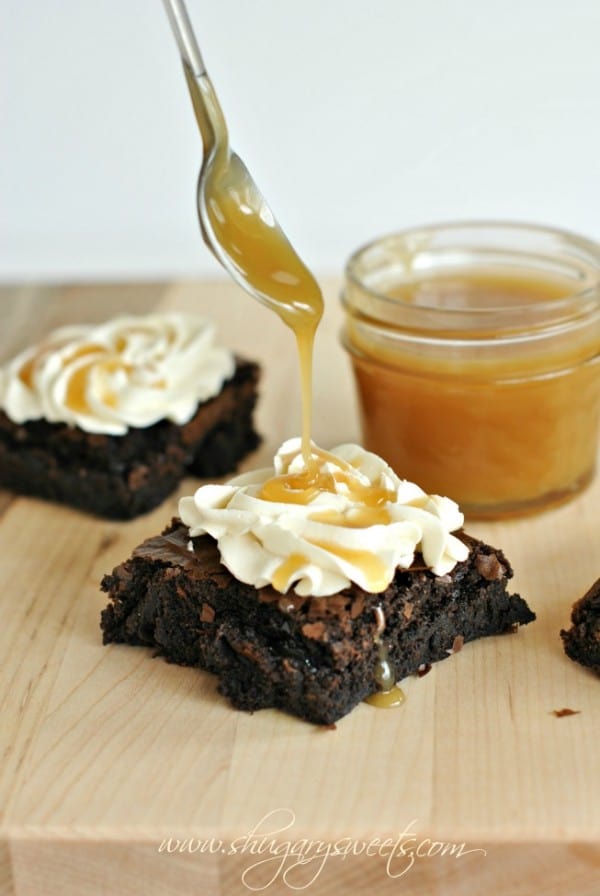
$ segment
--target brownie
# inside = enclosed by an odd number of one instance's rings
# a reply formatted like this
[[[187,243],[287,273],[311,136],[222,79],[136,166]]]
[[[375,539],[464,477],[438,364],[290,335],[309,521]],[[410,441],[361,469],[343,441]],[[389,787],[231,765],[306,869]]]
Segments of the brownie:
[[[218,689],[237,708],[250,711],[274,706],[314,723],[329,725],[350,711],[357,703],[376,691],[375,669],[379,655],[377,636],[381,607],[386,623],[382,639],[399,680],[456,651],[463,642],[512,630],[536,618],[521,596],[507,594],[507,582],[513,572],[503,553],[463,533],[458,536],[471,548],[466,561],[458,563],[450,574],[437,576],[417,562],[408,570],[398,569],[390,586],[380,594],[367,593],[356,585],[329,597],[301,597],[292,592],[283,595],[269,586],[258,589],[237,581],[221,563],[217,544],[208,534],[189,540],[188,528],[175,519],[162,535],[149,539],[134,550],[132,557],[103,579],[101,587],[112,598],[100,618],[104,641],[150,646],[171,662],[202,668],[218,675]]]
[[[574,604],[571,617],[572,627],[567,631],[562,629],[561,636],[566,654],[573,660],[592,669],[600,675],[600,579],[598,579],[581,599]]]
[[[185,475],[190,474],[203,478],[217,477],[234,470],[238,462],[260,443],[253,424],[253,412],[257,396],[258,365],[236,358],[236,369],[217,396],[200,404],[188,423],[180,425],[165,419],[145,428],[132,427],[122,436],[89,433],[64,423],[51,423],[43,419],[17,424],[0,410],[0,486],[19,493],[61,502],[100,516],[116,519],[132,518],[157,506],[174,490]]]

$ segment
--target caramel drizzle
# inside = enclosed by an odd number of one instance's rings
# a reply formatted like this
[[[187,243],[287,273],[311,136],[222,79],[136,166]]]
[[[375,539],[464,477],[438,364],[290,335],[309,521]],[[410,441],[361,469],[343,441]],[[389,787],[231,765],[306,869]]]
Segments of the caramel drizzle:
[[[303,470],[272,477],[262,486],[258,497],[265,501],[287,504],[308,505],[321,493],[343,494],[360,506],[344,512],[319,507],[308,518],[313,521],[345,528],[365,528],[379,524],[387,524],[392,520],[385,505],[395,499],[395,492],[378,486],[366,485],[358,480],[355,468],[350,464],[323,450],[313,446],[310,460]],[[368,583],[369,590],[375,593],[382,591],[389,583],[389,576],[384,563],[371,551],[341,546],[326,539],[313,539],[306,537],[307,542],[362,570]],[[301,555],[296,554],[281,564],[275,574],[274,587],[284,591],[290,578],[309,560]],[[334,469],[325,469],[329,461]]]
[[[378,657],[374,672],[374,676],[379,690],[365,698],[365,702],[380,708],[391,708],[403,704],[406,698],[404,693],[396,684],[395,672],[389,658],[388,652],[382,640],[382,636],[385,629],[385,616],[381,606],[376,606],[374,610],[377,626],[375,634],[375,642],[378,648]]]
[[[288,586],[288,581],[299,572],[301,568],[309,562],[307,557],[299,553],[292,553],[287,559],[282,562],[273,575],[272,582],[273,587],[278,591],[285,592]]]
[[[93,412],[88,400],[88,388],[90,373],[94,370],[102,378],[121,370],[129,374],[135,369],[132,364],[123,360],[120,355],[128,345],[127,339],[121,336],[117,340],[114,351],[104,345],[91,342],[80,346],[62,359],[62,367],[64,368],[81,358],[91,356],[87,363],[82,364],[73,371],[67,382],[64,399],[65,406],[76,413],[88,414]],[[31,389],[35,387],[34,380],[36,370],[45,360],[51,352],[58,351],[65,343],[53,345],[42,344],[36,354],[23,364],[17,375],[24,385]],[[100,390],[100,400],[109,407],[116,408],[118,403],[118,396],[106,387]],[[158,379],[146,385],[150,388],[165,389],[167,384],[164,379]],[[141,328],[133,328],[130,332],[143,334],[150,332]],[[173,338],[171,333],[169,341]]]
[[[324,450],[312,445],[310,458],[301,471],[274,476],[262,485],[259,495],[260,499],[271,502],[306,505],[310,503],[321,493],[343,494],[351,500],[367,509],[374,509],[373,520],[390,522],[383,509],[386,504],[395,500],[396,491],[369,484],[365,485],[356,477],[356,468],[349,463]],[[365,515],[363,525],[373,525]],[[334,467],[334,471],[325,469],[328,462]],[[338,517],[335,524],[347,525],[343,518],[340,523]],[[290,457],[288,467],[295,458]]]

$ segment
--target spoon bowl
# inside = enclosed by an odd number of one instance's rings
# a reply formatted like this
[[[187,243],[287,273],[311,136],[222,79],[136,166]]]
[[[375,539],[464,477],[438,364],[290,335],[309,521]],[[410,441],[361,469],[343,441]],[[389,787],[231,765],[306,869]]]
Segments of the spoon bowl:
[[[293,329],[315,330],[322,314],[322,296],[316,280],[294,250],[244,163],[230,148],[226,121],[211,80],[208,76],[183,0],[163,0],[180,50],[187,83],[204,147],[204,159],[199,176],[197,190],[197,207],[200,226],[204,242],[229,274],[250,294],[273,310]]]
[[[314,318],[315,327],[321,315],[318,300],[320,291],[315,279],[296,253],[245,165],[236,153],[228,151],[225,159],[215,153],[202,168],[198,179],[197,206],[200,225],[204,240],[220,263],[240,285],[261,302],[277,312],[289,324],[293,318]]]

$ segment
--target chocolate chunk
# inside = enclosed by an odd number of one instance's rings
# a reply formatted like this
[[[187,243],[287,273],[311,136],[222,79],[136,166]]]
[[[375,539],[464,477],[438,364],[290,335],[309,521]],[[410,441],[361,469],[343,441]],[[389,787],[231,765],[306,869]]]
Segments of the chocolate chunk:
[[[213,607],[207,603],[203,603],[202,605],[200,617],[201,621],[207,623],[212,623],[215,618],[215,611]]]
[[[476,562],[478,571],[482,577],[489,581],[500,580],[505,576],[506,570],[494,552],[490,554],[482,554],[478,557]]]
[[[301,628],[302,633],[305,637],[317,640],[322,640],[325,632],[325,626],[324,622],[316,621],[318,622],[306,623]]]

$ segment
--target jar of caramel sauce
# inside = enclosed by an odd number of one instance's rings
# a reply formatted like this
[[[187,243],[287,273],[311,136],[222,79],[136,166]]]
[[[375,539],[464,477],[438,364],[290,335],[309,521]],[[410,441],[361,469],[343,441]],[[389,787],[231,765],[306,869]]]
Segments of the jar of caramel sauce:
[[[597,454],[600,411],[600,246],[576,235],[543,227],[492,222],[474,222],[433,226],[384,237],[356,251],[348,262],[342,299],[346,313],[342,340],[350,356],[356,380],[365,448],[382,455],[400,476],[418,483],[426,492],[451,496],[469,517],[492,518],[534,511],[563,501],[583,489],[593,476]]]

